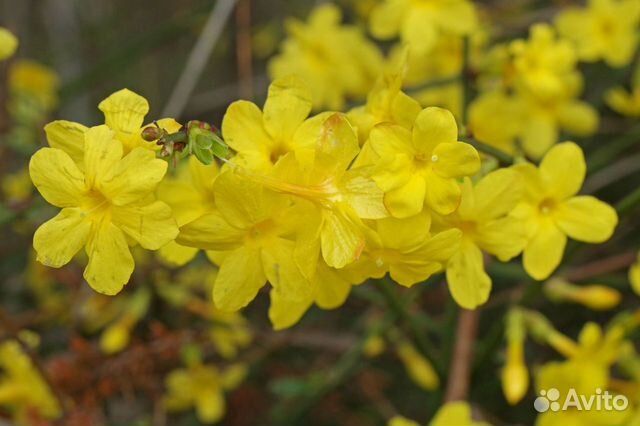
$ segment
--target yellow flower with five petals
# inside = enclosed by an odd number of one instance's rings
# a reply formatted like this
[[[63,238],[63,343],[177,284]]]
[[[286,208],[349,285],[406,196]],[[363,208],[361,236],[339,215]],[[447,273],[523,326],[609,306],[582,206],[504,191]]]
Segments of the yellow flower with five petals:
[[[152,151],[138,147],[124,157],[122,144],[114,138],[114,132],[104,126],[92,127],[84,133],[83,166],[82,171],[65,151],[54,148],[42,148],[31,158],[29,169],[32,181],[46,201],[63,209],[57,216],[40,226],[35,234],[33,243],[39,261],[48,266],[58,268],[68,263],[84,247],[90,260],[83,275],[93,289],[101,293],[112,295],[118,293],[128,281],[134,268],[134,260],[128,247],[139,243],[145,249],[157,250],[176,237],[178,230],[170,208],[165,203],[154,200],[153,192],[167,170],[167,163],[156,158]]]
[[[512,213],[514,217],[524,221],[524,225],[528,231],[528,241],[524,250],[523,263],[525,269],[530,276],[538,280],[546,279],[560,264],[568,237],[588,243],[602,243],[611,237],[618,221],[617,213],[612,207],[592,196],[577,196],[586,174],[586,165],[583,153],[579,146],[571,142],[566,142],[554,146],[544,157],[538,168],[528,163],[520,164],[513,167],[522,175],[525,186],[525,197]]]
[[[425,205],[441,214],[449,214],[458,207],[461,197],[461,191],[457,179],[475,174],[480,168],[480,159],[476,150],[469,144],[458,142],[458,128],[453,115],[447,110],[435,107],[430,107],[421,111],[417,117],[411,131],[401,126],[384,123],[377,125],[370,134],[369,143],[380,159],[373,174],[373,179],[384,192],[384,204],[392,215],[399,218],[405,218],[420,213]]]

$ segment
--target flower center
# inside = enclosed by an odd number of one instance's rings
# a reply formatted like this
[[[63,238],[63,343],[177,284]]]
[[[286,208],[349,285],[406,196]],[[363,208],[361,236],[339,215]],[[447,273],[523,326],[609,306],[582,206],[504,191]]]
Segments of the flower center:
[[[539,206],[539,212],[543,215],[547,215],[551,213],[555,208],[557,203],[553,200],[549,198],[547,198],[542,201]]]
[[[245,239],[246,243],[253,246],[263,243],[272,236],[273,236],[276,230],[276,225],[271,219],[267,219],[254,225],[247,233]]]
[[[80,205],[85,214],[94,220],[99,220],[104,218],[110,211],[111,204],[107,198],[100,192],[98,190],[92,189],[82,197]]]

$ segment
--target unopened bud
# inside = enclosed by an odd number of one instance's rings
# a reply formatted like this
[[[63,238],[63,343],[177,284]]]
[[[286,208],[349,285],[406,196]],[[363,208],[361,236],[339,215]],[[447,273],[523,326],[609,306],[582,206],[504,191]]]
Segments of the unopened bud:
[[[142,134],[141,135],[144,140],[148,142],[152,142],[157,140],[164,134],[163,130],[158,127],[154,126],[148,126],[142,130]]]
[[[576,285],[560,279],[553,279],[546,282],[544,286],[544,293],[552,300],[558,302],[571,302],[580,304],[590,309],[602,311],[612,309],[620,303],[621,295],[617,290],[604,286],[595,284],[591,285]]]
[[[506,320],[506,337],[507,341],[506,362],[501,374],[502,389],[506,399],[509,404],[514,405],[521,401],[528,389],[529,385],[529,374],[525,364],[524,351],[524,344],[526,333],[523,314],[522,310],[516,308],[509,311]]]
[[[397,353],[400,358],[403,362],[406,370],[411,379],[419,386],[426,390],[434,390],[438,388],[439,384],[439,379],[431,362],[420,354],[412,345],[407,342],[402,342],[398,344]]]

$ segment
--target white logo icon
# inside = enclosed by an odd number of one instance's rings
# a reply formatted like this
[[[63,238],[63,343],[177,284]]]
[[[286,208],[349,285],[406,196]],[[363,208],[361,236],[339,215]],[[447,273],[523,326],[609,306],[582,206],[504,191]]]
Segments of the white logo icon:
[[[547,411],[550,409],[555,412],[560,410],[560,404],[561,403],[557,402],[560,396],[559,390],[555,388],[551,388],[548,390],[540,390],[540,396],[535,399],[534,403],[534,407],[537,411],[542,413]]]

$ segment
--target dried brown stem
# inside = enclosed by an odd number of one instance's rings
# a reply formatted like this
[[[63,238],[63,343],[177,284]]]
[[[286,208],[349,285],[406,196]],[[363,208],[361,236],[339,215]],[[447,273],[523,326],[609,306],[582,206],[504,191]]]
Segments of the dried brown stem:
[[[579,281],[605,274],[617,271],[621,269],[629,267],[636,259],[637,253],[634,251],[629,251],[599,260],[594,261],[584,265],[569,270],[565,277],[570,281]]]
[[[445,401],[448,402],[458,401],[467,399],[469,392],[471,376],[471,370],[477,333],[479,317],[479,310],[472,310],[460,309],[457,325],[456,334],[456,338],[447,386],[445,396]]]

